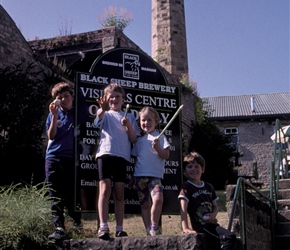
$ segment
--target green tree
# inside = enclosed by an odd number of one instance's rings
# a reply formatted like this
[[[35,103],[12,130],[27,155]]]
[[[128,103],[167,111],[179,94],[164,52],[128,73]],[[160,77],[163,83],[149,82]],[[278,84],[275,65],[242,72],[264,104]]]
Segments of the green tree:
[[[184,86],[186,90],[191,92],[192,93],[197,96],[199,96],[197,85],[197,83],[192,80],[189,75],[190,74],[184,73],[183,73],[179,79],[180,83]]]
[[[106,27],[114,26],[122,30],[123,31],[129,24],[129,23],[133,21],[132,16],[132,12],[128,12],[125,8],[121,8],[118,10],[116,6],[114,7],[110,6],[109,8],[104,11],[104,13],[99,15],[98,18],[99,22],[103,28]]]
[[[226,183],[236,182],[234,169],[233,171],[234,164],[233,166],[232,160],[234,153],[234,149],[230,146],[231,138],[223,133],[214,121],[209,118],[209,113],[212,110],[204,110],[204,102],[199,97],[195,97],[195,106],[194,108],[196,116],[196,120],[192,125],[192,135],[191,140],[189,144],[189,148],[193,150],[197,151],[202,154],[205,159],[206,163],[206,170],[203,176],[203,179],[212,183],[217,190],[223,190]]]
[[[44,171],[43,163],[44,147],[43,136],[45,120],[48,111],[46,106],[49,94],[49,86],[47,82],[43,80],[43,73],[36,70],[32,64],[27,67],[20,64],[10,66],[4,69],[0,69],[0,118],[0,157],[1,161],[6,163],[5,169],[5,174],[3,173],[0,178],[1,185],[22,180],[29,181],[33,173],[41,175]]]
[[[191,80],[188,74],[183,74],[180,79],[180,81],[185,87],[186,91],[191,92],[194,96],[194,109],[195,119],[192,123],[191,132],[191,138],[189,142],[188,151],[197,151],[203,156],[206,162],[206,170],[203,179],[212,183],[217,190],[224,189],[226,183],[232,182],[236,182],[234,167],[232,160],[234,153],[233,148],[230,146],[231,138],[224,134],[217,125],[210,117],[212,110],[202,99],[198,96],[197,83]]]

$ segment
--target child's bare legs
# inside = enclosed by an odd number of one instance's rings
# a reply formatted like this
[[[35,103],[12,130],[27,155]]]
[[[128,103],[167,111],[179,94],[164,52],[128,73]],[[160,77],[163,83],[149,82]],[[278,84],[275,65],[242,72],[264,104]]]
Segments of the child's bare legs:
[[[108,221],[109,204],[108,204],[111,193],[111,180],[109,179],[99,180],[99,193],[98,204],[98,208],[100,223],[107,223]]]
[[[123,227],[124,209],[124,193],[125,183],[121,182],[117,182],[115,183],[114,184],[113,193],[115,208],[116,225],[118,228],[118,226],[122,228]],[[123,229],[119,230],[117,231],[123,231],[121,230]]]
[[[163,192],[160,191],[160,190],[156,192],[154,191],[155,190],[151,191],[152,204],[151,211],[151,225],[158,225],[159,223],[160,218],[162,210],[163,200]],[[158,228],[157,226],[156,230]]]
[[[146,231],[149,230],[150,230],[151,224],[151,207],[152,205],[151,200],[148,200],[142,204],[141,207],[141,212],[142,218]]]

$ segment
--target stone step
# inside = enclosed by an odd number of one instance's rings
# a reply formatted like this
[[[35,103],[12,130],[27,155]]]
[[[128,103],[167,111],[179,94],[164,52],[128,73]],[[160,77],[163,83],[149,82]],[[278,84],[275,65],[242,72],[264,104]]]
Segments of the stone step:
[[[208,249],[206,236],[202,234],[183,234],[181,235],[166,235],[142,237],[126,237],[114,238],[108,241],[97,239],[96,238],[77,240],[78,239],[65,240],[62,246],[61,250],[76,250],[99,249],[134,249],[143,250],[147,249],[156,250],[160,249],[193,250],[204,250]],[[242,243],[238,238],[234,250],[242,250]]]
[[[278,221],[281,222],[290,222],[290,210],[289,210],[283,209],[285,210],[280,210],[278,213]]]
[[[290,249],[290,210],[288,210],[288,206],[290,209],[290,179],[281,179],[283,180],[279,180],[279,188],[277,196],[278,198],[277,202],[278,204],[279,209],[278,214],[278,223],[275,232],[275,249],[281,250],[285,250]]]
[[[287,209],[288,206],[290,209],[290,199],[278,199],[277,201],[278,205],[282,207]]]
[[[290,189],[280,189],[278,192],[278,199],[290,199]]]
[[[280,179],[279,182],[279,190],[284,189],[290,189],[290,179]]]

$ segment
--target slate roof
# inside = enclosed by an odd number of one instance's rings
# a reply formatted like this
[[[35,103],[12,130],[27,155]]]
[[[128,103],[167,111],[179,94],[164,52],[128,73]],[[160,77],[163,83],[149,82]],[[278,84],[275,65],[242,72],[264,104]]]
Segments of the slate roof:
[[[290,119],[290,92],[286,92],[284,93],[258,94],[249,95],[231,96],[206,97],[202,98],[204,105],[204,110],[209,111],[209,117],[218,120],[240,119],[265,118],[275,117],[277,118],[282,117],[285,119]]]

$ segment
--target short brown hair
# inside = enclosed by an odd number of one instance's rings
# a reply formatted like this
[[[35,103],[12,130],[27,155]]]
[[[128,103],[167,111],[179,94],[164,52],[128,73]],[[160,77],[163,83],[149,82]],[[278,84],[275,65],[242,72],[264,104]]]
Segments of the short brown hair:
[[[109,92],[113,91],[121,93],[123,98],[125,98],[125,92],[123,88],[119,85],[116,83],[112,83],[108,85],[104,88],[104,96],[106,96]]]
[[[62,93],[68,91],[73,97],[74,95],[74,90],[72,85],[68,83],[64,82],[60,82],[56,84],[55,84],[51,91],[51,95],[55,100],[56,96],[57,96]]]
[[[203,169],[204,171],[205,167],[205,161],[203,157],[197,152],[192,152],[190,153],[184,157],[184,169],[188,163],[193,163],[195,160]]]

